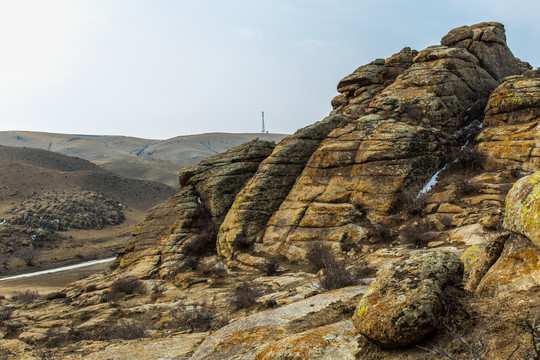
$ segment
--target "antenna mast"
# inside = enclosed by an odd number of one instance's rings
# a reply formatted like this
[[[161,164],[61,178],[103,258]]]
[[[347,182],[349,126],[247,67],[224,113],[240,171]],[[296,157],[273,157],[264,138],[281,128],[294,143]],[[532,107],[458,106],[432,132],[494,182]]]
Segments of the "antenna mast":
[[[264,118],[264,111],[262,111],[262,133],[265,133],[265,129]]]

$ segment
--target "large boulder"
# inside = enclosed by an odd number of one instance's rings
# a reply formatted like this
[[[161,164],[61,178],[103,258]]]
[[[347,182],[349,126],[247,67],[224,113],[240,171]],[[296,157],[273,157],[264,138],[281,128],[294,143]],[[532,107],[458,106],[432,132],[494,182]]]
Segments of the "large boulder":
[[[537,172],[532,175],[523,178],[516,182],[508,194],[505,216],[503,226],[507,229],[521,234],[529,238],[536,246],[540,247],[540,172]]]
[[[477,294],[495,295],[512,293],[534,289],[540,287],[540,249],[536,246],[528,239],[519,235],[515,235],[508,240],[501,255],[495,264],[489,270],[479,283],[477,289]]]
[[[353,318],[354,325],[360,333],[385,348],[395,348],[413,344],[421,340],[434,329],[443,309],[443,291],[447,285],[458,285],[462,282],[463,265],[459,258],[453,254],[433,251],[426,251],[416,253],[397,262],[392,266],[380,272],[374,283],[368,290],[358,305]]]

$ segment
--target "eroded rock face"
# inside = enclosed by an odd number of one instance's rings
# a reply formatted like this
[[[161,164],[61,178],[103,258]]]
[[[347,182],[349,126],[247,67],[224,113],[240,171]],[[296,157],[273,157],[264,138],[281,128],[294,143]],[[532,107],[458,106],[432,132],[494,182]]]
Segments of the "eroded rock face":
[[[479,59],[482,67],[495,79],[499,81],[508,76],[522,73],[531,68],[529,64],[514,57],[506,45],[506,39],[504,26],[496,22],[485,22],[469,26],[464,26],[453,29],[441,39],[441,45],[452,47],[465,48]]]
[[[269,221],[261,244],[255,249],[265,252],[284,255],[291,259],[300,259],[304,256],[306,244],[314,240],[330,241],[338,250],[344,241],[357,242],[364,232],[363,224],[386,222],[396,208],[399,194],[402,190],[415,184],[424,183],[443,165],[442,159],[449,149],[459,144],[459,129],[471,121],[469,110],[479,101],[483,93],[491,91],[498,83],[481,65],[477,57],[466,49],[434,46],[421,51],[408,63],[413,52],[405,50],[384,61],[377,61],[366,67],[361,67],[341,82],[338,88],[345,96],[334,102],[335,110],[348,116],[348,120],[331,132],[314,153],[285,200]],[[388,83],[384,76],[388,63],[401,59],[400,75]]]
[[[463,264],[454,254],[431,251],[415,253],[409,257],[397,262],[392,266],[380,272],[375,282],[368,290],[360,302],[353,317],[353,322],[360,333],[385,348],[394,348],[404,346],[418,342],[434,329],[442,310],[442,297],[444,288],[449,285],[459,285],[462,279],[463,271]]]
[[[477,138],[479,143],[478,148],[490,158],[491,167],[502,166],[520,169],[527,171],[536,171],[540,169],[540,151],[537,143],[540,133],[539,125],[540,117],[540,76],[531,71],[527,76],[513,76],[505,79],[491,94],[486,108],[483,124],[485,129]]]
[[[480,282],[477,288],[477,293],[482,294],[497,295],[503,293],[508,293],[531,290],[540,286],[540,249],[536,246],[528,239],[519,235],[515,235],[508,240],[500,257],[496,263],[492,266]]]
[[[529,238],[536,246],[540,247],[540,172],[537,172],[532,175],[523,178],[516,182],[510,191],[507,197],[507,203],[504,221],[504,227],[510,230],[521,234]]]
[[[298,176],[304,168],[306,163],[320,143],[338,124],[345,120],[342,115],[334,115],[326,118],[319,122],[299,130],[294,134],[284,139],[274,150],[272,154],[263,161],[255,174],[237,195],[234,202],[220,227],[217,244],[219,254],[225,257],[231,257],[237,246],[238,240],[242,241],[244,247],[246,241],[250,243],[261,237],[268,220],[278,208],[290,190]]]
[[[212,229],[218,226],[222,217],[226,214],[237,193],[256,171],[259,165],[273,151],[274,143],[266,141],[254,140],[248,143],[231,148],[227,152],[207,158],[195,166],[182,171],[179,176],[180,190],[173,198],[151,209],[144,220],[132,231],[133,238],[127,248],[121,252],[116,260],[116,264],[122,271],[143,278],[154,276],[167,277],[184,257],[200,250],[201,242],[206,242],[209,247],[215,247],[216,233]]]

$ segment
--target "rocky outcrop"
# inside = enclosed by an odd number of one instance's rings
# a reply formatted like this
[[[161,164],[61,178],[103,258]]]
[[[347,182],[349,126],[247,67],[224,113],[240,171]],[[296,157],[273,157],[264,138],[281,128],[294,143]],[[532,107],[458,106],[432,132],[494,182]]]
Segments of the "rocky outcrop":
[[[82,191],[78,193],[49,193],[26,200],[7,211],[6,216],[3,221],[9,224],[16,225],[23,225],[29,228],[57,231],[64,231],[70,229],[101,229],[106,226],[120,224],[125,218],[123,211],[124,205],[106,196],[89,191]]]
[[[458,27],[452,30],[442,38],[441,45],[460,48],[465,48],[479,59],[481,66],[495,79],[499,81],[508,76],[522,73],[531,68],[529,64],[521,61],[515,57],[507,47],[506,42],[505,30],[502,24],[495,22],[485,22],[474,25]]]
[[[483,124],[485,129],[478,137],[478,148],[488,156],[489,160],[487,166],[492,168],[501,166],[529,171],[536,171],[540,169],[540,151],[537,144],[537,140],[539,136],[540,106],[540,75],[536,72],[530,71],[523,75],[507,77],[491,94],[486,108]]]
[[[289,259],[300,259],[304,256],[306,244],[313,240],[329,241],[338,252],[344,242],[358,242],[365,232],[365,226],[388,221],[399,206],[398,195],[406,189],[425,184],[431,176],[444,165],[443,158],[450,148],[461,146],[460,129],[470,123],[476,114],[473,110],[497,84],[496,79],[485,70],[476,55],[461,47],[433,46],[419,52],[409,63],[414,53],[409,48],[384,61],[377,61],[360,68],[340,82],[338,89],[342,94],[333,101],[335,113],[344,113],[349,120],[330,133],[313,155],[282,204],[269,221],[262,242],[254,248],[266,253],[286,255]],[[384,75],[390,72],[385,68],[398,59],[399,67],[393,67],[393,74],[402,73],[394,79]],[[520,64],[520,60],[514,59],[514,64]]]
[[[242,187],[253,175],[262,161],[272,153],[275,144],[267,141],[254,140],[248,143],[234,147],[222,154],[210,157],[195,166],[182,171],[179,176],[180,190],[173,198],[151,209],[144,220],[132,231],[133,238],[128,246],[117,257],[116,264],[123,273],[129,273],[145,279],[155,275],[166,278],[187,255],[200,255],[209,249],[215,248],[216,236],[215,229],[232,204],[236,195]]]
[[[443,289],[449,285],[460,285],[463,272],[463,264],[455,255],[439,252],[420,252],[395,263],[390,267],[379,273],[375,282],[368,290],[360,302],[353,317],[353,322],[360,333],[385,348],[394,348],[416,343],[421,340],[429,333],[434,330],[443,308]]]
[[[255,174],[238,194],[220,227],[218,237],[217,248],[219,254],[225,257],[231,257],[238,246],[239,241],[243,247],[261,239],[269,219],[278,208],[287,195],[299,175],[312,154],[329,132],[344,120],[344,116],[336,115],[325,118],[319,122],[299,130],[294,134],[284,139],[274,150],[272,154],[263,161]]]

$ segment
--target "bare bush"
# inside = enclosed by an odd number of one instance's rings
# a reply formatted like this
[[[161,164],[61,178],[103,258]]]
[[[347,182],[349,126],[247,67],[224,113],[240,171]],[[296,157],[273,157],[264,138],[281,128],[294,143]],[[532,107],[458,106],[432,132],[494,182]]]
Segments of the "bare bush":
[[[354,278],[350,271],[346,267],[344,263],[340,261],[335,260],[332,262],[328,263],[326,267],[323,269],[322,276],[320,279],[320,286],[325,290],[330,290],[337,289],[358,284],[358,280]]]
[[[452,165],[453,170],[463,170],[467,172],[472,172],[477,170],[481,170],[485,161],[485,155],[471,144],[458,151],[455,159]]]
[[[324,268],[331,262],[335,261],[335,257],[333,253],[328,246],[326,246],[321,242],[312,242],[308,247],[306,255],[306,259],[312,270],[315,273]]]
[[[40,255],[39,251],[31,247],[26,247],[19,250],[14,253],[14,256],[21,259],[22,260],[29,266],[35,266],[36,262]]]
[[[425,246],[430,239],[428,234],[431,229],[431,224],[427,220],[423,220],[416,223],[406,225],[402,228],[401,233],[404,242],[413,244],[417,247],[421,247]]]
[[[427,203],[428,196],[426,192],[421,192],[423,186],[416,184],[403,189],[399,195],[398,200],[402,210],[412,215],[418,215],[422,213]]]
[[[454,326],[444,323],[443,325],[445,330],[450,334],[451,338],[457,341],[459,347],[464,351],[470,355],[470,360],[484,360],[484,356],[487,352],[486,342],[484,333],[480,333],[477,337],[472,337],[468,339],[458,333]],[[442,358],[456,360],[460,360],[454,356],[446,349],[434,347],[432,348],[428,348],[417,345],[418,348],[425,350],[432,354]]]
[[[26,303],[31,302],[40,298],[39,292],[35,291],[27,290],[25,291],[18,291],[14,292],[11,296],[11,300],[15,302],[22,303]]]
[[[330,290],[358,284],[359,280],[358,276],[362,273],[358,267],[357,277],[353,271],[346,268],[344,262],[337,260],[331,249],[320,242],[314,242],[309,247],[306,257],[308,262],[315,271],[322,270],[322,275],[320,279],[320,287],[325,290]]]
[[[273,276],[276,275],[279,265],[277,262],[273,261],[268,261],[270,262],[265,263],[262,269],[265,274],[269,276]]]
[[[110,301],[114,301],[119,299],[127,295],[134,294],[141,294],[145,292],[145,287],[141,280],[133,276],[126,276],[128,277],[121,278],[112,283],[111,289],[108,293],[108,297]]]
[[[231,297],[231,302],[233,306],[237,310],[247,308],[255,304],[257,299],[262,295],[262,290],[247,283],[240,283],[236,288]]]
[[[391,235],[390,231],[390,227],[384,224],[383,224],[378,223],[373,225],[369,231],[369,234],[372,239],[379,241],[384,241],[390,239]]]
[[[0,324],[4,322],[9,320],[11,318],[12,314],[14,311],[14,309],[9,307],[4,307],[0,308]]]
[[[452,216],[445,215],[438,218],[439,222],[444,226],[444,229],[448,229],[452,227],[452,223],[453,219]]]
[[[130,340],[147,337],[148,335],[147,331],[148,327],[147,322],[143,318],[129,321],[119,321],[113,322],[109,324],[107,332],[107,339],[119,339]]]
[[[213,329],[214,321],[217,318],[218,314],[217,308],[212,304],[210,305],[205,302],[199,304],[185,305],[180,305],[173,313],[178,325],[182,329],[188,329],[193,332],[203,332]]]
[[[455,180],[454,184],[456,188],[456,195],[461,196],[466,195],[470,195],[479,191],[483,187],[480,183],[474,180],[469,179],[464,175],[458,175]]]

